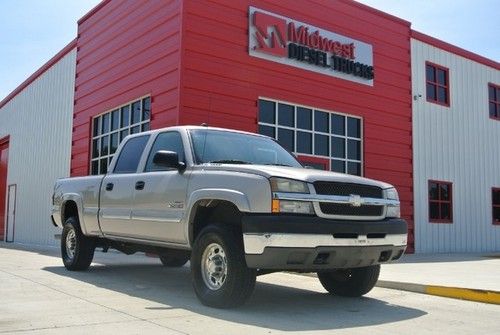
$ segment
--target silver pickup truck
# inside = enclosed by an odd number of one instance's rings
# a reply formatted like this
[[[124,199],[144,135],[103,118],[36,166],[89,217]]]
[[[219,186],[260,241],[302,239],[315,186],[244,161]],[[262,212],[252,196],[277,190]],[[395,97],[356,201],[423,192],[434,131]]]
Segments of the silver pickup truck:
[[[320,282],[328,292],[343,296],[360,296],[370,291],[378,279],[381,264],[399,259],[405,251],[407,240],[407,223],[400,218],[400,205],[396,189],[387,183],[354,176],[304,168],[294,156],[269,137],[231,130],[199,126],[165,128],[128,136],[119,147],[106,175],[59,179],[54,187],[52,219],[54,225],[62,228],[61,249],[63,263],[68,270],[85,270],[91,265],[95,248],[114,248],[127,254],[146,252],[158,254],[164,266],[179,267],[190,261],[194,289],[202,304],[224,308],[242,305],[252,293],[257,275],[278,271],[317,272]]]

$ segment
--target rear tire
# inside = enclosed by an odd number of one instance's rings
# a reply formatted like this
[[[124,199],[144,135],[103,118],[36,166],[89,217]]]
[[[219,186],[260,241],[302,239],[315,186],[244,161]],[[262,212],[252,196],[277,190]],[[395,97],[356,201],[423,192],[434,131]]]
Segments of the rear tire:
[[[369,292],[375,285],[378,279],[380,271],[380,265],[347,269],[341,269],[325,272],[317,272],[318,278],[324,288],[330,293],[336,295],[347,297],[359,297]]]
[[[74,217],[70,217],[65,221],[61,238],[61,253],[64,266],[71,271],[80,271],[88,269],[93,259],[95,248],[95,239],[84,236],[81,230],[78,219]]]
[[[187,262],[189,260],[190,256],[189,252],[179,251],[175,250],[170,253],[162,255],[159,256],[161,263],[166,267],[180,267],[184,266]]]
[[[192,252],[191,263],[192,281],[195,292],[200,301],[205,305],[218,308],[229,308],[239,306],[245,303],[251,295],[255,287],[256,275],[256,270],[247,268],[244,254],[242,236],[227,226],[222,227],[211,225],[202,230],[195,241]]]

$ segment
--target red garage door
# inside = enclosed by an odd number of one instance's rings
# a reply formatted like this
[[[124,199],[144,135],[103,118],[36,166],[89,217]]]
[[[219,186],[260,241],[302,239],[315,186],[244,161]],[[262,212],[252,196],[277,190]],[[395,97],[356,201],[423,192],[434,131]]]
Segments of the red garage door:
[[[8,143],[8,138],[3,138],[5,139],[0,139],[0,240],[4,240],[5,225],[6,217],[6,197],[7,189],[6,187],[7,183],[8,149],[9,141]]]

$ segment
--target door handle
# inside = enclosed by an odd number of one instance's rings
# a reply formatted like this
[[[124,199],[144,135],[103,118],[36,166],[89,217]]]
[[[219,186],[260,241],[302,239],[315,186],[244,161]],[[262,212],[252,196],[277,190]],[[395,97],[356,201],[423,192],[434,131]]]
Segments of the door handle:
[[[145,183],[144,181],[137,181],[135,185],[135,189],[138,190],[142,190],[144,189]]]
[[[112,191],[114,186],[114,184],[112,183],[107,183],[106,186],[106,190],[108,191]]]

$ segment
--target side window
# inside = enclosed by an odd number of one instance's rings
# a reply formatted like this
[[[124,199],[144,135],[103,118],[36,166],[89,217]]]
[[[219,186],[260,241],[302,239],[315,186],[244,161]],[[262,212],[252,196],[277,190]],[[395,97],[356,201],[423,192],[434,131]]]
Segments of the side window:
[[[158,135],[151,149],[145,168],[145,172],[158,171],[164,170],[164,168],[157,165],[153,163],[153,158],[156,152],[161,150],[168,151],[172,151],[177,153],[179,157],[179,161],[184,162],[185,158],[181,135],[177,132],[166,132]]]
[[[119,157],[114,169],[114,173],[132,173],[136,172],[141,156],[148,141],[149,135],[145,136],[141,136],[133,138],[127,141],[122,149]]]

